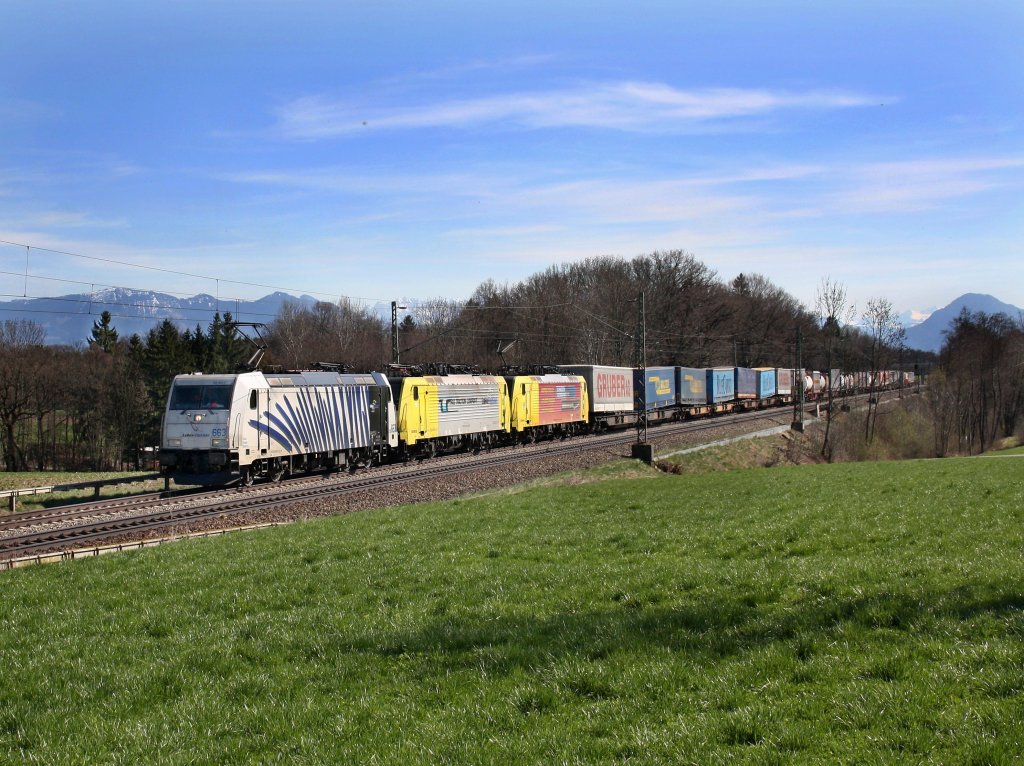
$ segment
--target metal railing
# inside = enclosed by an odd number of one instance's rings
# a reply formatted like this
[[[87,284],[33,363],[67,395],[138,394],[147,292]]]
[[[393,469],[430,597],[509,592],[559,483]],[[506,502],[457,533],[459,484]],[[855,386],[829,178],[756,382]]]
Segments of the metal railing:
[[[151,473],[137,476],[111,479],[87,481],[57,485],[6,490],[0,491],[0,499],[9,497],[9,510],[15,513],[17,505],[17,498],[24,496],[93,489],[96,500],[100,498],[101,489],[106,486],[112,486],[156,480],[163,478],[165,483],[164,490],[169,489],[169,478],[158,473]]]

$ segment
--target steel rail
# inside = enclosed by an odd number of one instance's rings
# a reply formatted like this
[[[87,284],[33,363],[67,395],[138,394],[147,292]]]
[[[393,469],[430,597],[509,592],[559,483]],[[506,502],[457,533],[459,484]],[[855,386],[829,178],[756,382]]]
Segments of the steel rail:
[[[385,488],[421,480],[489,469],[494,467],[629,444],[636,441],[632,429],[582,438],[572,438],[554,442],[544,442],[472,456],[446,456],[414,465],[400,465],[385,473],[374,471],[333,480],[330,474],[312,479],[308,476],[289,482],[226,490],[219,489],[209,493],[158,499],[155,504],[164,506],[148,512],[41,530],[0,538],[0,560],[109,539],[122,535],[177,526],[216,517],[225,517],[328,497]],[[771,408],[719,415],[708,419],[664,423],[648,433],[653,441],[685,433],[697,433],[731,424],[786,419],[785,409]],[[53,514],[33,521],[32,511],[22,512],[22,527],[87,518],[130,510],[132,505],[152,504],[155,496],[149,495],[134,503],[124,497],[104,510],[101,503],[82,504],[91,507],[65,506],[66,516],[59,516],[60,509],[45,509]]]

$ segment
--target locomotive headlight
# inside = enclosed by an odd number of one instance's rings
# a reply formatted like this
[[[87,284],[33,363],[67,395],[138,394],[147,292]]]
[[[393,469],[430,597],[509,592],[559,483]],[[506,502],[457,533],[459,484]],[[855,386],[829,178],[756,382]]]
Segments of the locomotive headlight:
[[[213,438],[211,441],[212,448],[222,448],[227,449],[227,438]]]
[[[167,447],[181,447],[181,438],[168,438],[167,441]]]
[[[192,416],[193,421],[197,423],[201,422],[203,419],[203,415],[201,414],[196,414]]]

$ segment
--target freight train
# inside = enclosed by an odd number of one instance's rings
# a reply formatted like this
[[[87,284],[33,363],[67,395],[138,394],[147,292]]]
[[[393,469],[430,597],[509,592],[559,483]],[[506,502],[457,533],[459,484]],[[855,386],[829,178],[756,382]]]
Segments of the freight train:
[[[473,373],[388,376],[378,372],[352,374],[329,369],[286,372],[254,371],[231,374],[185,374],[174,377],[163,418],[159,456],[161,472],[182,484],[249,484],[258,479],[280,480],[286,474],[348,469],[460,450],[480,451],[499,445],[529,442],[634,425],[642,418],[653,423],[791,403],[801,384],[809,396],[821,395],[834,380],[833,388],[892,384],[898,373],[888,371],[873,378],[798,372],[792,369],[727,367],[708,368],[658,367],[642,369],[594,365],[567,365],[537,374],[486,375]]]

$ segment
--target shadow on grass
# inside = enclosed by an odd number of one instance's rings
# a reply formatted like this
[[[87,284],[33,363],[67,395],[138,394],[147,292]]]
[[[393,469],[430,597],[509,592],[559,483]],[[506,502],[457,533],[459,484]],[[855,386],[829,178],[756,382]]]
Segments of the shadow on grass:
[[[672,607],[611,599],[607,608],[542,617],[474,618],[437,617],[417,630],[369,630],[357,638],[340,641],[336,649],[389,656],[428,654],[465,655],[475,664],[485,661],[496,671],[532,667],[553,656],[578,656],[596,660],[618,652],[659,648],[684,653],[695,659],[712,661],[778,643],[785,643],[802,662],[814,654],[815,641],[846,627],[907,632],[916,635],[949,635],[949,620],[971,623],[990,617],[1002,620],[999,632],[1024,634],[1024,594],[996,588],[960,588],[941,593],[920,594],[883,592],[859,597],[820,597],[784,606],[777,604],[758,605],[739,600],[705,600]]]

